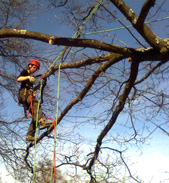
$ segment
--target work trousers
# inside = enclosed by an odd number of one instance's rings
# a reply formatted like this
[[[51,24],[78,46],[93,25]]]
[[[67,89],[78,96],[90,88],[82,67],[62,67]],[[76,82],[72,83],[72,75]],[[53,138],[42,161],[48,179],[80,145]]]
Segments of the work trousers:
[[[30,92],[31,91],[27,90],[26,91],[25,93],[25,89],[21,89],[19,92],[19,98],[18,96],[19,102],[19,103],[23,104],[26,108],[27,109],[29,109],[30,105],[31,105],[31,101],[32,99],[32,110],[30,109],[30,111],[32,115],[32,120],[28,129],[27,135],[34,136],[35,134],[36,125],[37,111],[38,113],[38,122],[42,117],[43,119],[43,115],[42,110],[40,105],[38,110],[38,101],[34,96],[31,100]]]

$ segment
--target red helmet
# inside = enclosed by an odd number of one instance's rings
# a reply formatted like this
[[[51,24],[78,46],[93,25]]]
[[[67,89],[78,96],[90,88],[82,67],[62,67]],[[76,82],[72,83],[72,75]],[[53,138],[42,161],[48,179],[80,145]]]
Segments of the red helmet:
[[[39,70],[40,68],[40,62],[37,60],[33,60],[29,62],[28,67],[30,65],[34,65],[38,67]]]

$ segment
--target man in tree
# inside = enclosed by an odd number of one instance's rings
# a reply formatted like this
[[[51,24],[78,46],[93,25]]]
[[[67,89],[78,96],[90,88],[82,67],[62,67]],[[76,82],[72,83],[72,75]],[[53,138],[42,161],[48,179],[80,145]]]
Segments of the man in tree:
[[[36,123],[37,113],[38,111],[38,122],[39,128],[40,130],[48,127],[53,123],[48,122],[43,116],[42,110],[40,106],[38,110],[38,101],[35,97],[35,92],[37,92],[33,90],[33,84],[35,80],[35,77],[31,76],[33,73],[40,69],[40,64],[38,60],[33,60],[29,62],[28,67],[27,69],[22,71],[17,79],[18,82],[21,82],[21,86],[19,91],[19,95],[18,100],[19,98],[19,103],[23,104],[25,109],[29,109],[32,115],[32,121],[29,127],[26,138],[26,142],[31,142],[35,140],[34,134],[35,136]],[[44,76],[41,77],[44,78]]]

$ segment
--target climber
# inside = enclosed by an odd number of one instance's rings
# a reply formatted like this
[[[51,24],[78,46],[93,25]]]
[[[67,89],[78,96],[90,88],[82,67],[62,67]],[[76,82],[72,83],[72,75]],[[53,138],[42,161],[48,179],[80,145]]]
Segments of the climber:
[[[21,86],[19,92],[18,99],[20,104],[24,104],[23,105],[26,110],[29,110],[29,108],[32,115],[32,121],[29,127],[26,137],[26,142],[30,142],[35,141],[35,136],[34,138],[36,126],[37,111],[38,110],[38,124],[40,130],[46,128],[47,128],[53,123],[48,122],[43,116],[42,110],[40,105],[39,110],[38,109],[38,100],[35,97],[35,92],[37,92],[33,90],[33,84],[35,80],[35,77],[32,76],[33,73],[40,69],[40,64],[38,60],[33,60],[29,62],[28,67],[27,69],[22,71],[18,77],[16,81],[21,82]],[[41,78],[44,79],[46,75],[42,75]]]

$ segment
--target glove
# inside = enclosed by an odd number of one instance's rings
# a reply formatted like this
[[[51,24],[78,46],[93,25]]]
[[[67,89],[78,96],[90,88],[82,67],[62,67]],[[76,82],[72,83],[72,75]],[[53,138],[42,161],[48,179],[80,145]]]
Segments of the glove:
[[[32,84],[36,79],[34,78],[36,77],[29,76],[28,77],[28,78]]]

